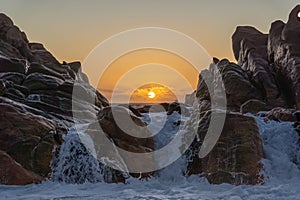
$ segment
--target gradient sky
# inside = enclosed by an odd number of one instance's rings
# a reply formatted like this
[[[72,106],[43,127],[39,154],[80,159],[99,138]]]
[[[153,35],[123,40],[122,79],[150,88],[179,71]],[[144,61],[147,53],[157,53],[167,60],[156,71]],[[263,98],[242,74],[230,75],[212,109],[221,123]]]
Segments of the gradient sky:
[[[280,0],[210,0],[208,1],[196,0],[81,0],[0,0],[0,11],[5,13],[12,18],[15,24],[19,26],[21,30],[25,31],[30,41],[39,42],[43,43],[60,61],[83,61],[93,48],[106,39],[115,34],[129,29],[143,27],[160,27],[173,29],[181,32],[189,36],[201,44],[207,51],[210,55],[221,58],[225,57],[234,60],[231,45],[231,36],[237,25],[251,25],[256,27],[263,32],[268,32],[271,22],[279,19],[286,21],[290,11],[299,1],[290,0],[286,1]],[[195,75],[190,79],[194,79],[199,75]]]

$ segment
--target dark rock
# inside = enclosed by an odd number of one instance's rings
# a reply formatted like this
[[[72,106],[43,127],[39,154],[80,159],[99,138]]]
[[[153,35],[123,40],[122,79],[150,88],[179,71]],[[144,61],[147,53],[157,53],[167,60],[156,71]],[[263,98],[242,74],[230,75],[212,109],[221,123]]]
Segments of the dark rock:
[[[143,132],[151,137],[151,133],[147,133],[146,124],[137,117],[132,114],[130,110],[120,106],[114,106],[112,107],[107,107],[101,110],[98,115],[98,122],[105,133],[116,142],[116,144],[122,146],[126,145],[126,141],[129,146],[134,145],[140,146],[140,150],[138,146],[137,149],[133,149],[133,152],[144,152],[150,150],[150,151],[154,149],[154,143],[153,138],[141,138],[133,137],[127,133],[136,132],[133,134],[138,135],[138,132]],[[134,124],[130,124],[127,119],[131,119]],[[122,124],[117,124],[115,118],[117,118],[118,122]],[[128,148],[122,148],[129,150]],[[120,129],[120,125],[121,127],[123,129]]]
[[[56,77],[62,80],[64,80],[63,76],[59,73],[44,66],[37,63],[31,63],[28,69],[27,74],[28,75],[35,73],[39,73],[47,75]]]
[[[286,106],[275,78],[275,72],[273,68],[269,63],[268,58],[267,48],[268,40],[268,35],[260,32],[252,27],[246,26],[244,27],[238,27],[232,37],[234,53],[238,61],[239,65],[241,65],[243,70],[247,71],[247,73],[250,77],[251,81],[253,85],[260,90],[263,100],[274,107],[281,106]]]
[[[43,45],[44,44],[36,43],[29,43],[29,47],[32,55],[33,55],[31,62],[36,62],[42,64],[47,64],[51,63],[55,65],[59,65],[59,63],[55,57],[49,52],[47,51]]]
[[[26,65],[25,61],[14,59],[10,59],[2,57],[0,57],[0,73],[3,72],[16,72],[20,73],[25,74],[26,69]]]
[[[300,44],[299,46],[300,38],[300,22],[298,16],[297,16],[300,10],[300,5],[297,5],[292,11],[289,16],[289,19],[286,25],[282,21],[277,21],[273,23],[270,30],[268,46],[268,55],[270,59],[270,62],[274,63],[274,66],[277,73],[277,78],[283,94],[287,103],[289,107],[300,107]]]
[[[300,110],[299,110],[294,113],[294,114],[296,118],[297,122],[300,122]]]
[[[25,75],[20,73],[14,72],[6,72],[4,73],[0,73],[0,79],[4,79],[4,80],[13,82],[14,84],[21,85],[25,79],[26,77]]]
[[[226,96],[227,100],[227,108],[231,110],[238,111],[240,110],[240,106],[245,102],[248,100],[253,99],[261,99],[261,95],[258,89],[254,87],[251,83],[249,78],[246,72],[239,66],[225,59],[220,61],[217,65],[217,66],[220,71],[225,89]]]
[[[139,111],[132,106],[127,104],[122,104],[119,106],[122,106],[128,108],[135,116],[140,117],[142,116],[140,112],[139,114]]]
[[[6,92],[4,96],[11,98],[9,99],[18,100],[23,100],[25,99],[25,95],[21,92],[18,90],[14,88],[9,88]]]
[[[244,114],[247,113],[255,114],[259,112],[260,111],[265,111],[269,110],[269,109],[266,103],[263,102],[259,100],[255,99],[252,99],[245,102],[245,103],[241,105],[240,112]]]
[[[3,96],[6,92],[6,86],[4,81],[0,79],[0,96]]]
[[[28,46],[28,40],[24,32],[21,32],[18,27],[14,26],[11,19],[4,14],[1,14],[0,21],[0,39],[4,41],[9,45],[14,47],[18,52],[17,54],[22,56],[23,57],[31,58],[32,56]],[[19,58],[21,57],[17,57],[15,58]]]
[[[73,62],[66,64],[69,65],[72,70],[76,73],[82,72],[81,71],[81,63],[79,62]]]
[[[196,93],[196,97],[200,100],[210,100],[210,95],[208,87],[213,87],[213,84],[214,76],[212,72],[207,70],[203,70],[199,75],[198,85],[197,88]],[[213,89],[210,90],[213,91]]]
[[[187,109],[186,105],[182,104],[183,103],[174,102],[172,103],[170,103],[168,108],[167,115],[171,115],[174,111],[175,113],[175,111],[184,116],[189,116],[190,114],[189,110]]]
[[[23,83],[23,86],[26,87],[31,90],[45,90],[54,89],[58,87],[59,85],[63,84],[64,81],[56,77],[42,74],[40,73],[33,73],[26,77],[26,78]]]

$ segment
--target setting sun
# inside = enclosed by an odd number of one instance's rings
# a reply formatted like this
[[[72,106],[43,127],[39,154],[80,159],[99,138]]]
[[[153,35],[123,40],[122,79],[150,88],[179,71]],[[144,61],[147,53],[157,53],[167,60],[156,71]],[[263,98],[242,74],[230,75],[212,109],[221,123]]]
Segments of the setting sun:
[[[157,95],[152,91],[151,90],[148,94],[148,96],[151,100],[152,99]]]
[[[133,91],[131,94],[130,101],[130,103],[155,103],[172,102],[177,101],[177,98],[170,88],[161,84],[154,83],[150,83],[141,86]]]

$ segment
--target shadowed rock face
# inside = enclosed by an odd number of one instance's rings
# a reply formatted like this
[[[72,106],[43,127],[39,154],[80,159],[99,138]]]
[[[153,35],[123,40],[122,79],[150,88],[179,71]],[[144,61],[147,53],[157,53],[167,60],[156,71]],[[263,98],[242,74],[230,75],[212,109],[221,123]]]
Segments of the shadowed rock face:
[[[285,102],[283,101],[282,97],[277,81],[275,77],[275,72],[272,65],[269,64],[267,50],[268,39],[268,35],[262,33],[251,27],[238,27],[232,37],[233,44],[234,54],[237,55],[238,63],[245,72],[249,75],[249,79],[256,88],[260,91],[262,99],[268,104],[276,106],[285,106]]]
[[[270,30],[268,46],[268,54],[270,61],[274,66],[278,79],[279,84],[282,90],[285,95],[287,103],[291,106],[295,105],[299,110],[300,106],[300,21],[298,15],[300,11],[300,5],[297,5],[292,11],[289,16],[289,20],[285,25],[282,21],[277,21],[273,23]]]
[[[300,21],[298,15],[300,10],[300,6],[296,6],[290,13],[288,22],[276,21],[272,23],[269,34],[264,34],[252,27],[247,26],[243,27],[238,27],[232,37],[234,55],[242,69],[246,71],[252,83],[261,93],[265,103],[271,107],[294,107],[299,109],[300,95],[300,35]]]

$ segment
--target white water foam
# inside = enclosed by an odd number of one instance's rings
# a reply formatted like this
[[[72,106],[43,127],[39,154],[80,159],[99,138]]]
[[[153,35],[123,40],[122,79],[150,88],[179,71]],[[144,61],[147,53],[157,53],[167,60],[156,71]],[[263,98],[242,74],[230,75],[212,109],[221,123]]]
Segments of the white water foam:
[[[163,169],[159,176],[153,179],[143,181],[129,178],[126,184],[108,184],[103,182],[94,184],[88,183],[78,185],[54,182],[44,182],[43,184],[22,186],[0,186],[1,199],[112,199],[116,200],[121,199],[226,199],[230,200],[251,199],[286,199],[295,200],[300,199],[299,193],[300,189],[300,173],[299,166],[300,160],[299,137],[292,126],[293,123],[269,121],[265,122],[263,118],[255,117],[258,124],[264,147],[265,157],[262,161],[264,165],[265,184],[254,186],[234,186],[227,184],[215,185],[211,185],[203,178],[197,176],[193,176],[186,178],[181,175],[182,167],[185,163],[181,158],[167,168]],[[97,170],[96,163],[92,169],[88,163],[94,160],[87,159],[82,159],[81,163],[87,167],[87,177],[90,177],[88,172],[93,173],[101,179],[100,172],[96,171],[91,172],[89,169]],[[76,146],[76,139],[71,139],[69,142]],[[60,163],[61,166],[68,164]],[[98,181],[96,178],[91,180]]]

